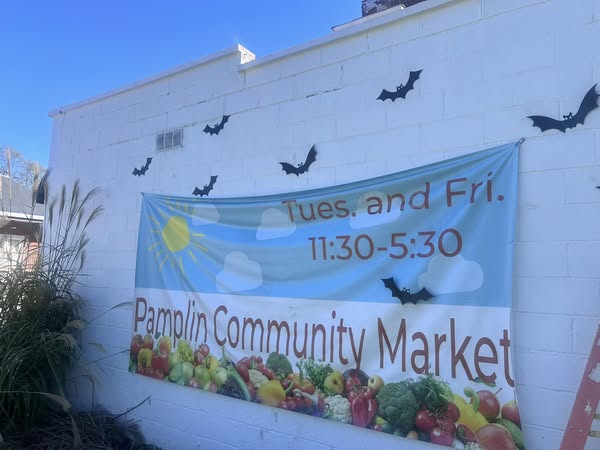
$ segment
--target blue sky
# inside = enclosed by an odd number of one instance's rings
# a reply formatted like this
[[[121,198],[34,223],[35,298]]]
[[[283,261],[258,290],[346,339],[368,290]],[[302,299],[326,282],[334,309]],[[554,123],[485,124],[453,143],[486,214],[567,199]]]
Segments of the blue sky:
[[[232,1],[182,0],[165,1],[143,0],[68,1],[64,0],[5,0],[0,3],[2,69],[0,73],[0,147],[8,146],[47,166],[50,151],[51,127],[50,110],[88,98],[213,53],[239,43],[254,53],[259,58],[331,33],[331,27],[361,17],[361,0],[330,0],[322,2],[313,0],[278,1],[272,0]]]

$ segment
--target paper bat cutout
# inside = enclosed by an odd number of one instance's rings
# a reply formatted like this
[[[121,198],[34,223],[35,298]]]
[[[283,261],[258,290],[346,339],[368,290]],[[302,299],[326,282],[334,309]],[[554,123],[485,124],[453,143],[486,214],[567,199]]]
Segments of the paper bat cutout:
[[[422,70],[416,71],[410,71],[409,78],[405,85],[401,84],[395,88],[397,90],[391,92],[383,89],[381,93],[377,99],[384,101],[390,98],[394,102],[398,98],[404,98],[409,91],[414,89],[414,82],[420,78],[420,74]]]
[[[204,185],[203,189],[200,189],[196,186],[193,192],[192,195],[196,195],[204,196],[204,195],[208,196],[208,194],[213,188],[213,187],[217,180],[217,176],[211,176],[211,177],[210,181],[208,185]]]
[[[563,120],[558,120],[544,116],[526,116],[534,121],[532,127],[539,127],[542,132],[543,132],[549,129],[556,129],[564,133],[567,129],[574,128],[579,124],[583,124],[586,117],[591,111],[598,107],[597,100],[600,95],[596,93],[596,84],[588,91],[584,97],[576,114],[574,115],[570,111],[568,115],[563,115]]]
[[[415,304],[416,304],[418,300],[427,300],[433,296],[427,289],[423,288],[417,292],[413,294],[411,294],[409,289],[404,288],[400,289],[397,285],[393,277],[381,279],[384,283],[385,287],[391,290],[392,296],[398,298],[403,305],[409,302]]]
[[[228,115],[224,115],[220,123],[214,125],[214,127],[210,127],[208,124],[203,130],[204,132],[211,135],[216,134],[218,135],[219,133],[223,128],[225,124],[226,123],[227,123],[230,116]]]
[[[135,167],[132,173],[133,175],[138,176],[145,175],[146,171],[147,171],[152,160],[152,157],[147,157],[146,162],[140,169],[136,168]]]
[[[280,162],[283,170],[288,174],[295,174],[298,176],[303,173],[307,172],[310,166],[316,159],[316,154],[317,154],[315,145],[313,145],[309,151],[307,156],[305,162],[301,163],[297,166],[284,162]]]

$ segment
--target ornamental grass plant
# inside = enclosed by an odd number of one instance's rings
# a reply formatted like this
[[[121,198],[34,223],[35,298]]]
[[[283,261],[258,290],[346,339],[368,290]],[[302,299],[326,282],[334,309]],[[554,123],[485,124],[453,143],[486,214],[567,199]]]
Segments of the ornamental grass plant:
[[[88,227],[102,212],[102,206],[90,206],[98,193],[98,189],[93,189],[83,196],[80,191],[80,184],[77,180],[69,192],[64,185],[59,194],[49,202],[46,198],[46,215],[43,236],[35,237],[40,246],[20,245],[22,251],[10,261],[7,269],[0,273],[0,432],[3,436],[28,429],[42,422],[57,407],[68,412],[70,404],[65,395],[65,382],[68,371],[73,365],[79,349],[78,333],[86,326],[82,316],[81,300],[75,289],[78,277],[85,261],[85,248],[89,239],[86,233]],[[31,255],[30,251],[37,251],[38,255]]]
[[[95,379],[81,359],[85,351],[81,344],[81,333],[88,324],[84,318],[83,301],[77,292],[86,258],[86,247],[89,241],[88,227],[103,211],[102,206],[94,206],[99,191],[95,188],[82,195],[79,181],[75,181],[70,191],[64,185],[58,194],[48,202],[48,185],[44,187],[46,208],[43,235],[34,239],[40,246],[24,242],[19,247],[22,251],[9,262],[7,270],[0,271],[0,449],[111,449],[160,450],[159,447],[146,443],[136,423],[127,419],[127,414],[148,399],[120,414],[113,414],[96,406],[93,411],[73,411],[67,395],[66,384],[74,371],[80,371],[95,384]],[[131,303],[126,302],[115,306],[109,310]]]

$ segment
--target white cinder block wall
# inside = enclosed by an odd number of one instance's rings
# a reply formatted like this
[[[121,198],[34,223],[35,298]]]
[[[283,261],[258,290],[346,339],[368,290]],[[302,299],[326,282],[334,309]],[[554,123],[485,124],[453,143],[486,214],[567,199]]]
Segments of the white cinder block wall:
[[[88,301],[90,318],[133,298],[136,241],[142,191],[189,196],[194,186],[206,183],[212,174],[220,176],[210,196],[233,197],[296,191],[344,183],[398,171],[526,137],[520,156],[519,195],[512,342],[515,358],[516,381],[527,447],[536,450],[558,449],[600,318],[600,191],[594,187],[600,185],[600,109],[591,112],[585,123],[564,133],[534,129],[528,115],[541,114],[557,118],[577,110],[585,92],[600,79],[600,0],[429,0],[408,9],[393,9],[355,22],[323,38],[277,54],[257,59],[243,47],[236,47],[121,89],[51,112],[54,123],[51,157],[52,187],[80,178],[85,188],[100,186],[105,213],[93,226],[83,294]],[[89,358],[105,358],[92,368],[99,382],[93,390],[83,378],[77,388],[79,406],[99,404],[116,413],[152,397],[130,415],[139,420],[147,438],[169,449],[333,449],[386,448],[426,449],[429,445],[197,391],[128,373],[128,353],[105,357],[129,348],[132,326],[132,309],[116,309],[94,321],[85,338],[103,344],[106,354],[89,347]],[[407,79],[409,70],[424,70],[406,100],[382,102],[375,99],[383,88],[390,90]],[[302,161],[313,143],[320,149],[316,164],[302,177],[285,176],[277,161]],[[155,134],[178,127],[184,128],[184,147],[155,153]],[[232,115],[223,133],[213,137],[201,132],[205,125],[218,122],[223,114]],[[154,158],[146,176],[132,177],[132,168],[141,166],[148,155]],[[594,441],[587,448],[600,448]]]

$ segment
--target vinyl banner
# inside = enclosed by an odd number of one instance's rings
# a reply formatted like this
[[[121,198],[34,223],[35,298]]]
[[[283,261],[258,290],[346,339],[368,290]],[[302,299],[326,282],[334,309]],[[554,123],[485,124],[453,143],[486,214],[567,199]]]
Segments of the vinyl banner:
[[[130,371],[194,388],[380,431],[450,445],[477,439],[482,449],[522,447],[519,415],[515,399],[510,324],[512,293],[513,245],[517,198],[518,142],[373,179],[308,191],[249,198],[189,198],[144,194],[142,203],[137,256]]]

